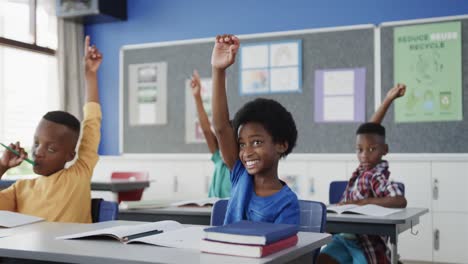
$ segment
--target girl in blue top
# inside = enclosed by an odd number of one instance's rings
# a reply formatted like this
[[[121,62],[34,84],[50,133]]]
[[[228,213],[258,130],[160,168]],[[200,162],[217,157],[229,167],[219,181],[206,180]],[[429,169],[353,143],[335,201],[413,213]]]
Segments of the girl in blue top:
[[[296,143],[297,131],[293,117],[281,104],[273,100],[259,98],[244,105],[235,115],[232,126],[229,121],[229,115],[225,85],[226,79],[226,69],[233,64],[240,44],[238,38],[232,35],[217,36],[211,59],[212,67],[213,89],[212,105],[213,109],[213,123],[220,150],[225,163],[231,171],[232,190],[225,218],[225,224],[236,222],[240,220],[248,220],[260,222],[299,224],[300,214],[297,196],[291,191],[287,185],[278,178],[278,163],[281,158],[287,156],[292,150]]]

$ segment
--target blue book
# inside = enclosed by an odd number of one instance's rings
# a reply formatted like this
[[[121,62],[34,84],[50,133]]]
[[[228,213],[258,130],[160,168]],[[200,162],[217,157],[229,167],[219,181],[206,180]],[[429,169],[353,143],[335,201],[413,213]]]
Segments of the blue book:
[[[296,235],[299,229],[298,225],[268,223],[260,222],[254,222],[243,220],[238,222],[222,226],[212,227],[204,229],[204,239],[223,242],[256,245],[267,245],[286,238]]]

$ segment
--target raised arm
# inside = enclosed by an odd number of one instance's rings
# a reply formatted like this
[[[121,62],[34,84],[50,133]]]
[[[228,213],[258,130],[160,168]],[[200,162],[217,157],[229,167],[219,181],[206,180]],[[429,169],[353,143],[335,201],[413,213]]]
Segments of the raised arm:
[[[407,87],[403,84],[397,84],[396,86],[391,89],[390,90],[387,94],[386,97],[375,113],[374,113],[369,122],[376,123],[380,124],[385,116],[386,113],[388,109],[392,103],[396,98],[401,97],[405,94],[406,88]]]
[[[218,149],[218,145],[217,140],[215,135],[212,131],[210,122],[206,112],[204,108],[202,99],[201,94],[201,83],[199,75],[195,69],[192,76],[191,83],[192,92],[195,102],[198,115],[199,122],[209,149],[212,154]]]
[[[99,94],[97,80],[97,72],[102,61],[102,55],[99,51],[94,45],[90,47],[90,37],[86,35],[85,42],[84,60],[85,66],[85,74],[86,84],[87,98],[87,102],[94,102],[99,103]]]
[[[81,137],[78,152],[78,158],[74,164],[68,170],[74,170],[76,174],[90,179],[92,177],[94,168],[97,163],[99,158],[98,151],[101,135],[100,131],[102,115],[99,103],[99,95],[98,88],[97,73],[103,58],[100,52],[94,45],[90,46],[90,37],[86,35],[85,42],[84,59],[83,57],[84,64],[86,87],[86,103],[84,107],[84,117],[81,126],[82,126]]]
[[[225,163],[229,169],[233,168],[235,163],[238,158],[238,146],[234,131],[229,120],[229,115],[225,83],[226,81],[226,69],[235,62],[235,58],[240,44],[238,38],[232,35],[217,35],[212,54],[211,62],[212,66],[213,90],[212,103],[213,119],[213,123],[221,154]]]

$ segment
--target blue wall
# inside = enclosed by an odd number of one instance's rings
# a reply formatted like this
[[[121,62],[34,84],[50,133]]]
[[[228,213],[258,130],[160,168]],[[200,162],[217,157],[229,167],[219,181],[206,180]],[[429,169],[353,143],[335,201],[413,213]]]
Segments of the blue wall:
[[[119,50],[122,45],[210,37],[223,33],[244,34],[339,26],[361,24],[377,24],[388,21],[392,21],[468,14],[468,1],[464,0],[291,0],[287,1],[257,0],[240,0],[234,1],[212,0],[128,0],[128,21],[86,25],[85,32],[91,36],[91,40],[104,53],[104,60],[99,73],[100,96],[103,109],[103,135],[100,148],[100,155],[117,155],[119,140]]]

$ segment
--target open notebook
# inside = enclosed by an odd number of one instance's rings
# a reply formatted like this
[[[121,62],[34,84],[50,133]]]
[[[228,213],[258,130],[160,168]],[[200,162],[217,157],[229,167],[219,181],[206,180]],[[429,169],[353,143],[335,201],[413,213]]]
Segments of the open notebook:
[[[199,249],[204,227],[202,226],[196,226],[186,227],[175,221],[168,220],[162,221],[135,225],[130,225],[120,226],[73,234],[58,237],[55,239],[70,239],[107,237],[115,239],[125,244],[132,243],[144,243],[157,246],[191,249]]]
[[[353,204],[348,204],[344,205],[331,205],[327,206],[327,213],[348,214],[357,214],[373,216],[381,217],[386,216],[400,211],[403,209],[388,208],[372,204],[369,204],[361,206]]]
[[[0,227],[4,227],[8,228],[29,224],[44,221],[44,219],[39,217],[13,212],[0,210]]]

